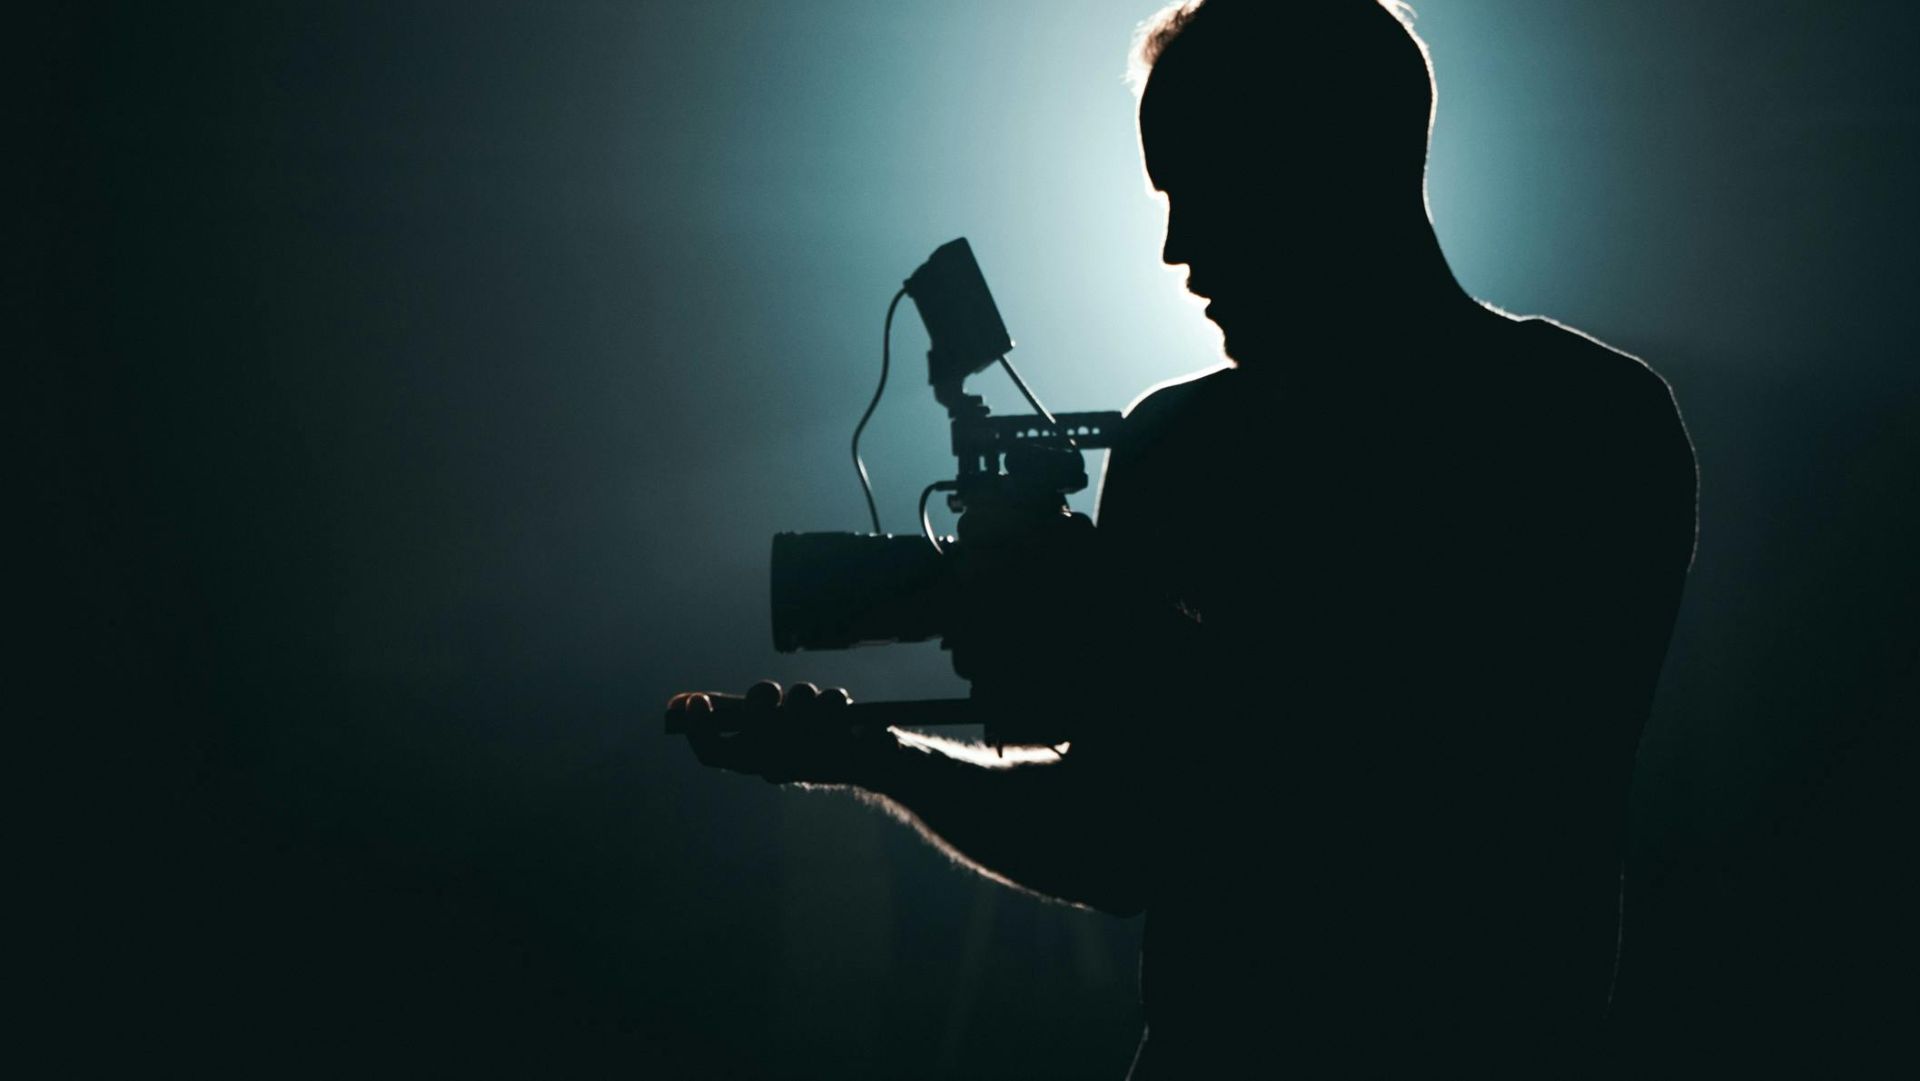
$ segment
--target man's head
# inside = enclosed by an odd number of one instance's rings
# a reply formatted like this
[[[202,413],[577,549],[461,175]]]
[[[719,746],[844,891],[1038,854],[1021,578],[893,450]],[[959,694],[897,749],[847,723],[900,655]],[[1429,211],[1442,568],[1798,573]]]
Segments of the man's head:
[[[1313,304],[1316,297],[1358,297],[1381,287],[1398,289],[1400,273],[1432,239],[1425,220],[1423,180],[1434,94],[1424,47],[1403,20],[1405,8],[1388,0],[1329,0],[1284,4],[1255,0],[1188,0],[1164,10],[1142,27],[1135,56],[1142,149],[1150,182],[1170,203],[1164,260],[1190,268],[1189,289],[1212,300],[1207,314],[1225,330],[1229,354],[1242,363],[1273,350],[1278,313],[1291,302]]]

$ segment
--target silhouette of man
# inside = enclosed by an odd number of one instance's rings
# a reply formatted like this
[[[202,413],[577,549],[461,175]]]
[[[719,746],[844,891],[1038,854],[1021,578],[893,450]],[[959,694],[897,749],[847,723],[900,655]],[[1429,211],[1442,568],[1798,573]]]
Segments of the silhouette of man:
[[[1556,1077],[1579,1071],[1593,1053],[1615,966],[1627,783],[1694,545],[1695,473],[1691,447],[1665,383],[1640,362],[1548,320],[1510,317],[1470,299],[1455,282],[1434,238],[1422,195],[1433,96],[1425,51],[1396,8],[1365,0],[1290,5],[1211,0],[1170,7],[1142,29],[1139,122],[1146,172],[1169,209],[1164,253],[1223,332],[1229,367],[1156,389],[1136,403],[1101,488],[1097,534],[1115,602],[1102,646],[1114,677],[1073,691],[1085,716],[1067,752],[999,760],[911,734],[835,741],[800,723],[845,694],[756,688],[767,724],[735,738],[695,738],[705,761],[772,777],[857,785],[985,873],[1047,895],[1118,913],[1147,912],[1141,983],[1148,1025],[1132,1077],[1454,1075]],[[705,711],[698,696],[678,696],[671,708]]]

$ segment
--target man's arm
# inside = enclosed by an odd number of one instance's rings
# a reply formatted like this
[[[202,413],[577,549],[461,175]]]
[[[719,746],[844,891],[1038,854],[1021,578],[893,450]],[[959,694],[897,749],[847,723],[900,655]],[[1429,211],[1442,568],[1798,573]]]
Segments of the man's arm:
[[[1050,897],[1120,915],[1133,915],[1145,908],[1146,858],[1142,798],[1124,799],[1125,781],[1110,762],[1104,765],[1067,747],[1060,752],[1045,748],[998,749],[897,730],[899,750],[859,786],[864,798],[914,826],[934,845],[987,877]]]
[[[1108,683],[1079,703],[1089,719],[1062,755],[1043,748],[1005,751],[895,729],[899,751],[855,783],[868,800],[916,827],[931,843],[989,877],[1059,899],[1126,916],[1143,911],[1149,900],[1155,831],[1164,818],[1154,808],[1167,774],[1151,757],[1150,736],[1177,687],[1178,679],[1119,693]],[[1198,390],[1205,372],[1154,387],[1128,407],[1128,437],[1109,454],[1098,495],[1100,546],[1082,557],[1100,585],[1097,596],[1082,597],[1084,621],[1075,632],[1087,637],[1083,661],[1117,674],[1188,671],[1198,627],[1138,580],[1142,557],[1132,543],[1138,534],[1155,530],[1145,450],[1159,438],[1169,417]]]
[[[832,719],[844,695],[818,695],[804,683],[787,692],[785,704],[763,683],[751,696],[753,716],[737,734],[698,735],[711,706],[706,695],[677,695],[668,709],[685,711],[695,753],[707,764],[810,787],[844,787],[915,827],[935,846],[989,878],[1045,896],[1126,916],[1145,908],[1145,798],[1128,758],[1093,746],[997,749],[896,729],[865,736],[836,735]]]

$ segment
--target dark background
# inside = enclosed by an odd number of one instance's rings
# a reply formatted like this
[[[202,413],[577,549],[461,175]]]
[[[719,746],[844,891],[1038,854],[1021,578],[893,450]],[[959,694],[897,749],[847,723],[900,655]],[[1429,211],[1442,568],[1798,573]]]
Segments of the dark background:
[[[21,942],[40,1033],[72,1068],[175,1064],[218,1074],[401,1072],[677,1077],[1120,1077],[1132,1049],[1137,926],[978,885],[898,827],[844,799],[705,772],[657,727],[672,690],[811,676],[878,698],[959,691],[934,648],[783,658],[766,644],[765,541],[774,530],[863,528],[844,442],[875,376],[881,308],[897,282],[942,240],[972,237],[1039,393],[1055,408],[1120,408],[1150,382],[1209,364],[1218,342],[1155,259],[1159,221],[1135,162],[1124,50],[1152,3],[566,3],[92,5],[20,26],[16,142],[28,164],[11,301],[22,429],[19,708]],[[1874,1075],[1912,1065],[1913,811],[1920,380],[1914,373],[1920,14],[1897,3],[1432,0],[1421,8],[1442,94],[1430,185],[1437,228],[1465,285],[1510,310],[1554,315],[1648,359],[1676,388],[1702,463],[1702,541],[1636,782],[1629,915],[1612,1053],[1621,1075]],[[918,485],[941,475],[944,431],[915,369],[925,336],[910,316],[896,331],[901,374],[868,439],[884,516],[903,529]],[[1219,528],[1277,512],[1252,488]]]

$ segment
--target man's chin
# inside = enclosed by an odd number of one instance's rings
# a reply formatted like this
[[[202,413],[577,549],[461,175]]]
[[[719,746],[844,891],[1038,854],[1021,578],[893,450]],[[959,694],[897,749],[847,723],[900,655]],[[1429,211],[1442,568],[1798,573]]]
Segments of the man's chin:
[[[1257,366],[1266,353],[1260,347],[1257,338],[1243,328],[1237,331],[1219,327],[1222,337],[1222,352],[1226,359],[1237,367]]]

